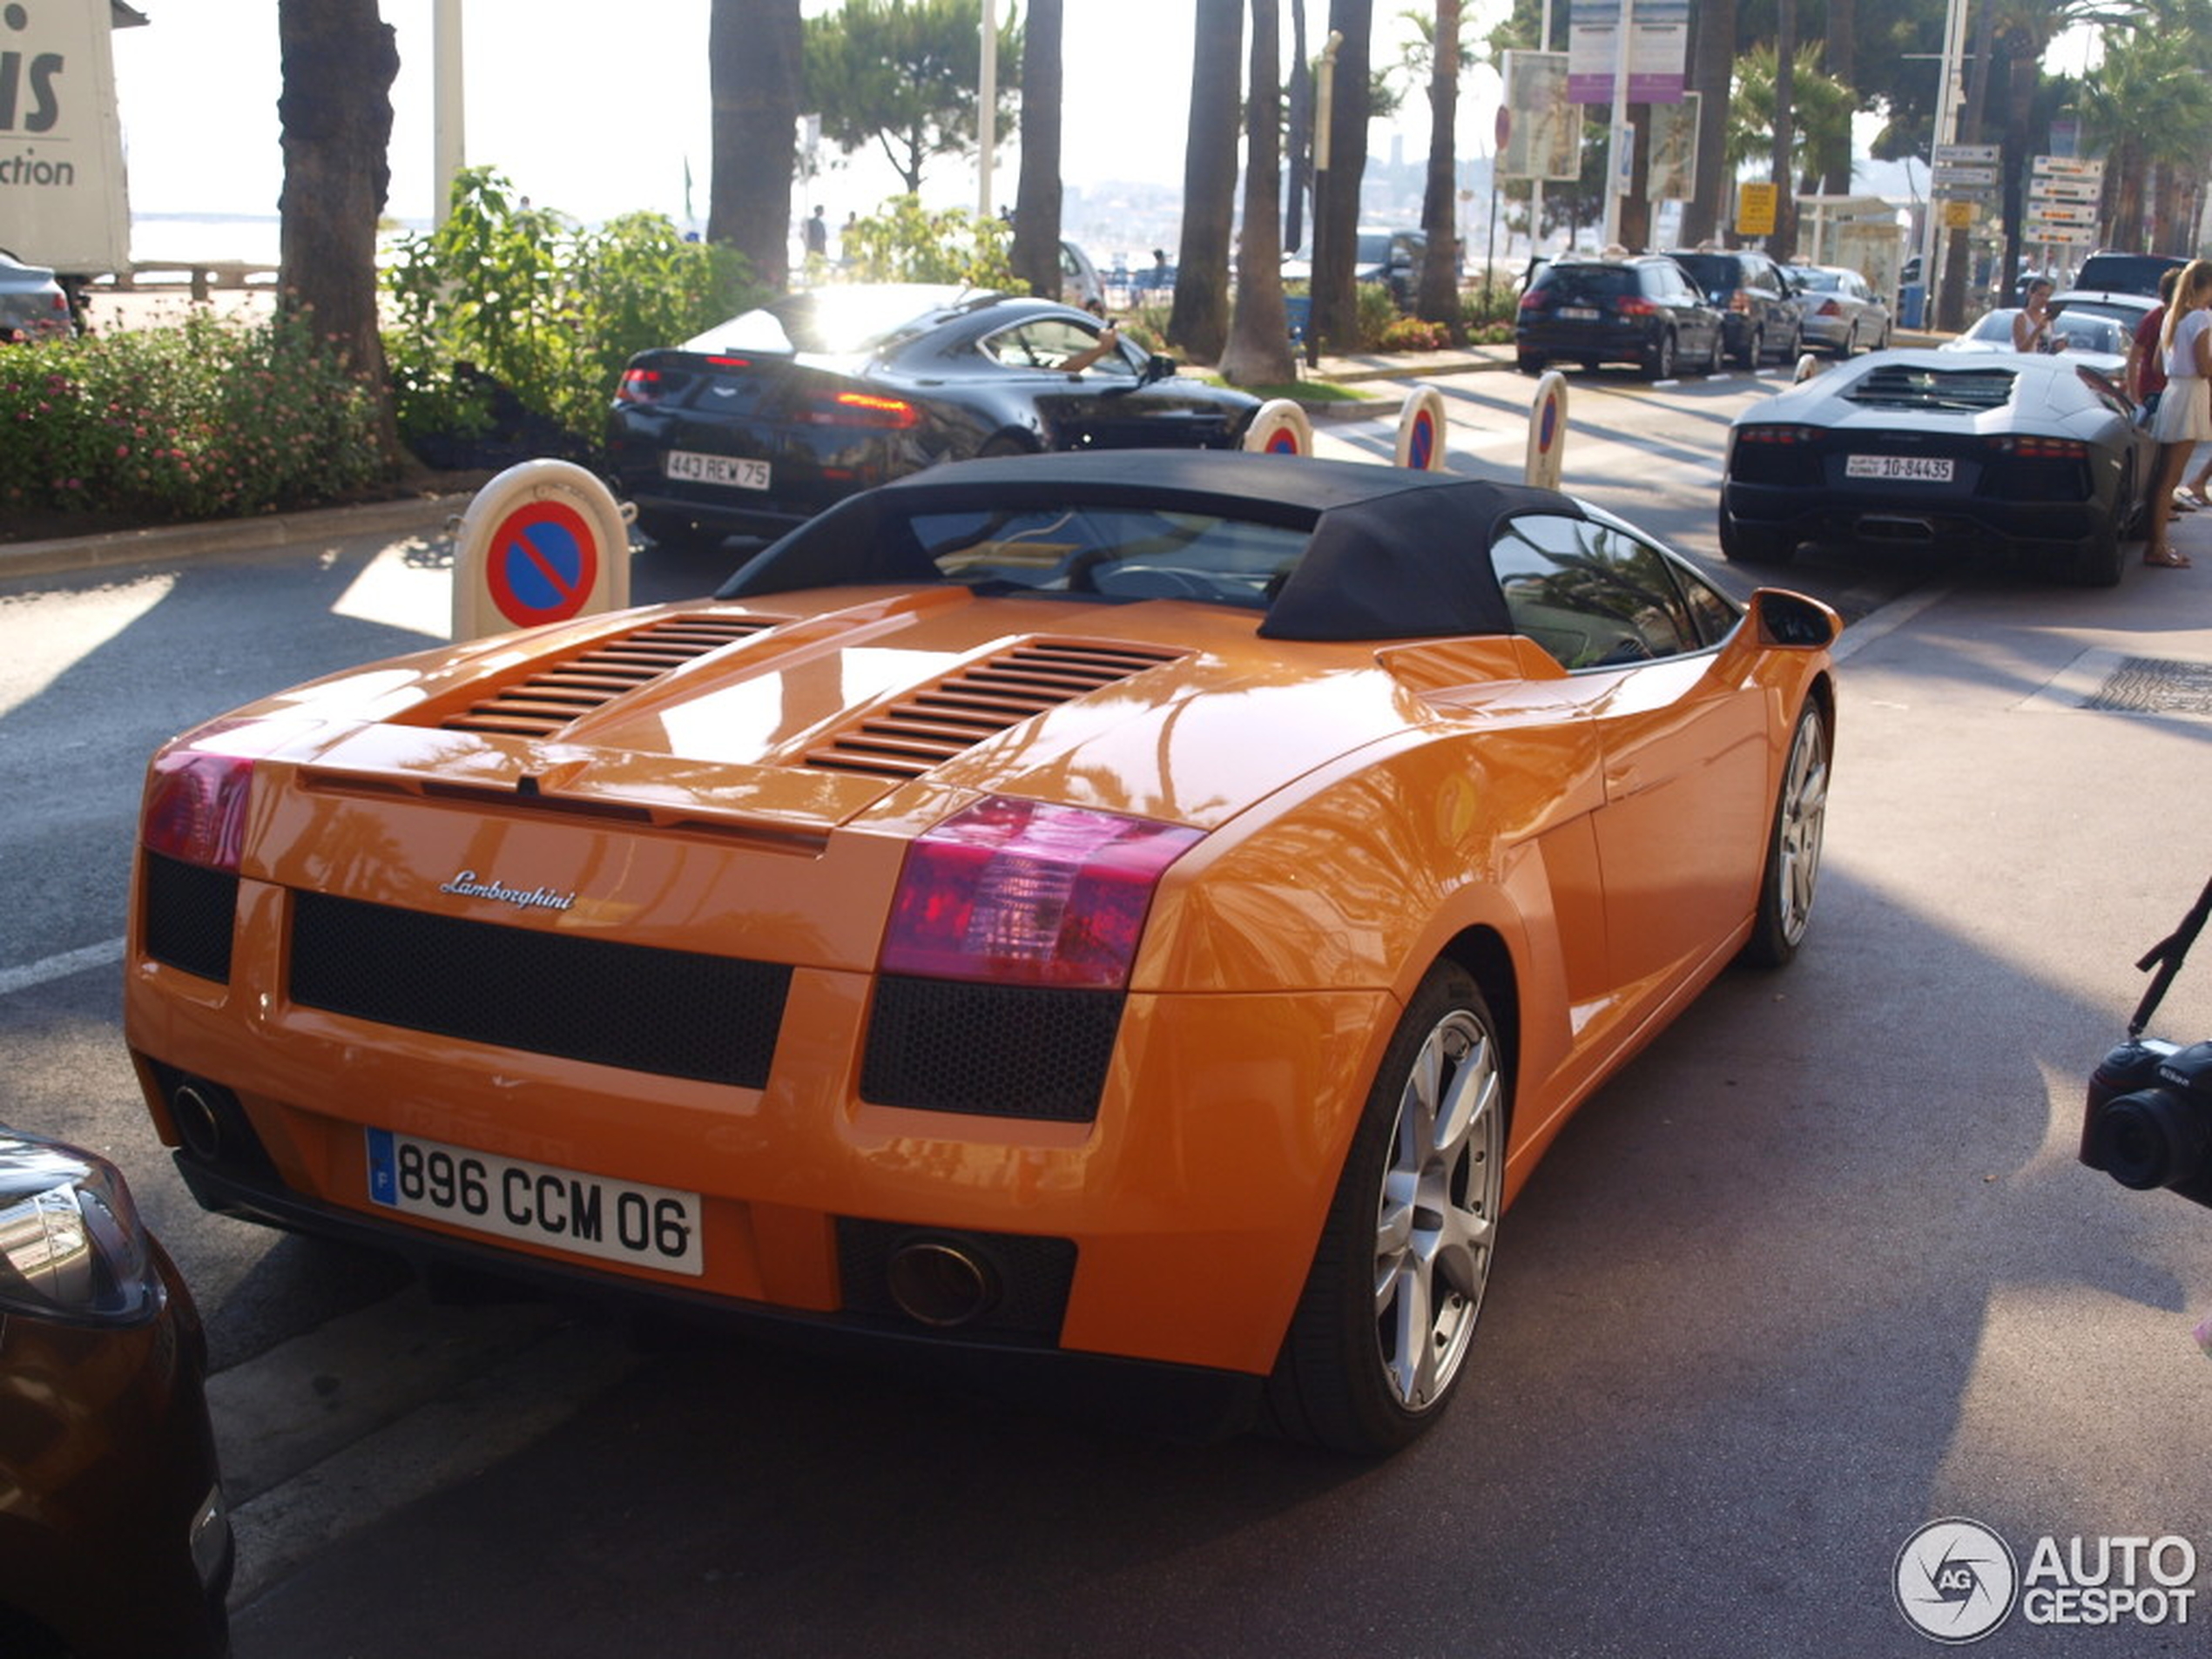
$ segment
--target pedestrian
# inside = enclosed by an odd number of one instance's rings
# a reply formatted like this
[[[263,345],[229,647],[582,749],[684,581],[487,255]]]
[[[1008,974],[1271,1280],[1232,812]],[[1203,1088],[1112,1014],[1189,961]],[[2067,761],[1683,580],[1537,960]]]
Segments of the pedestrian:
[[[2048,354],[2059,348],[2048,303],[2054,285],[2047,278],[2038,277],[2029,281],[2021,307],[2013,315],[2012,326],[2013,348],[2016,352]]]
[[[2165,503],[2176,488],[2196,443],[2212,438],[2212,261],[2195,260],[2184,267],[2161,325],[2160,343],[2168,382],[2151,422],[2150,434],[2161,442],[2156,482],[2149,497],[2155,506],[2143,562],[2157,568],[2188,568],[2192,561],[2171,548]]]
[[[804,246],[806,254],[810,260],[827,258],[827,228],[824,206],[817,205],[804,227]]]
[[[2182,268],[2174,265],[2164,271],[2159,280],[2159,303],[2143,316],[2133,331],[2122,373],[2122,389],[2138,409],[2138,423],[2148,428],[2167,383],[2163,354],[2160,347],[2163,322]],[[2177,489],[2160,509],[2169,513],[2194,511],[2205,502],[2201,492],[2194,496],[2188,489]]]

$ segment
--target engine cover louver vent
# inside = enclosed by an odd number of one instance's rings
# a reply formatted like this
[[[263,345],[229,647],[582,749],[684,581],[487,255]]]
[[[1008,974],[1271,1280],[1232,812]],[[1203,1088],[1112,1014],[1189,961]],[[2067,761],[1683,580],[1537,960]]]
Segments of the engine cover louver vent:
[[[1187,655],[1184,651],[1137,645],[1060,641],[1031,641],[974,664],[841,728],[803,757],[808,766],[898,779],[915,778],[988,738],[1068,702]]]
[[[617,639],[604,641],[543,669],[439,723],[444,728],[537,737],[550,735],[617,698],[642,688],[689,661],[776,625],[772,619],[697,615],[662,621]]]

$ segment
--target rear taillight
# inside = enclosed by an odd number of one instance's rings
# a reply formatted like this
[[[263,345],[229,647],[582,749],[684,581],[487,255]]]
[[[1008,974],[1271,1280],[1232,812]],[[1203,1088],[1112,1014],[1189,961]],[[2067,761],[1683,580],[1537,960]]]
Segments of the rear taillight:
[[[617,395],[617,401],[643,403],[655,401],[664,391],[661,372],[653,369],[632,368],[625,371],[618,385]]]
[[[1754,425],[1737,428],[1734,435],[1736,442],[1746,444],[1792,445],[1814,442],[1821,429],[1804,426]]]
[[[1656,314],[1660,307],[1653,301],[1641,296],[1624,298],[1616,302],[1615,309],[1617,314],[1623,316],[1642,317]]]
[[[257,762],[317,726],[315,722],[271,720],[220,720],[199,728],[157,755],[149,771],[142,809],[140,838],[148,849],[186,862],[233,873],[240,865],[254,768]]]
[[[918,424],[921,416],[915,405],[897,397],[852,391],[816,395],[808,398],[797,411],[795,418],[802,423],[894,429],[907,429]]]
[[[2027,435],[2006,435],[1986,439],[1984,447],[1998,454],[2021,459],[2065,461],[2081,461],[2088,457],[2088,446],[2081,441]]]
[[[1550,292],[1544,290],[1534,290],[1524,293],[1519,301],[1518,309],[1524,311],[1541,310],[1548,307],[1552,301]]]
[[[1837,318],[1843,314],[1841,307],[1838,301],[1830,298],[1822,303],[1817,314],[1825,318]]]
[[[885,940],[880,965],[885,973],[1063,987],[1119,989],[1126,986],[1156,885],[1165,867],[1201,838],[1197,829],[1075,807],[993,796],[954,815],[918,838],[907,852]]]
[[[233,873],[239,867],[254,760],[246,756],[185,751],[165,753],[154,760],[146,786],[141,836],[148,849],[189,863]]]

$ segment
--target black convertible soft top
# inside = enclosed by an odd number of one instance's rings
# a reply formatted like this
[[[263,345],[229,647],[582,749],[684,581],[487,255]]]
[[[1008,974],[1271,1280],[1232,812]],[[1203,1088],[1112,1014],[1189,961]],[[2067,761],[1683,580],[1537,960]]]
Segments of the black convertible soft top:
[[[912,516],[975,508],[1050,507],[1080,502],[1209,514],[1310,531],[1307,548],[1271,601],[1258,631],[1264,637],[1341,642],[1514,632],[1488,552],[1501,521],[1530,511],[1583,517],[1575,502],[1556,492],[1374,464],[1218,451],[1124,450],[990,459],[938,466],[848,499],[787,534],[740,568],[716,596],[728,600],[819,586],[935,584],[941,577],[907,526]]]

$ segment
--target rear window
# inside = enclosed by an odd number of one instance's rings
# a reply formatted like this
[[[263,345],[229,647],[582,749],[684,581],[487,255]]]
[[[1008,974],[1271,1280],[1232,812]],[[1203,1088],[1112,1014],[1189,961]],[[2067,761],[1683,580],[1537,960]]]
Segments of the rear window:
[[[1636,273],[1625,266],[1584,265],[1563,265],[1554,263],[1540,273],[1533,287],[1555,293],[1564,299],[1588,299],[1622,296],[1637,293]]]
[[[2185,263],[2176,257],[2132,253],[2097,253],[2085,261],[2074,282],[2077,288],[2156,295],[2159,281],[2164,272]]]
[[[1735,288],[1739,280],[1739,266],[1731,257],[1717,254],[1678,254],[1672,257],[1686,270],[1699,287],[1708,292]]]
[[[1063,506],[916,514],[907,521],[907,532],[942,580],[990,592],[1029,590],[1096,595],[1110,599],[1177,598],[1261,609],[1306,549],[1310,530],[1207,514],[1130,506],[1069,504]]]

